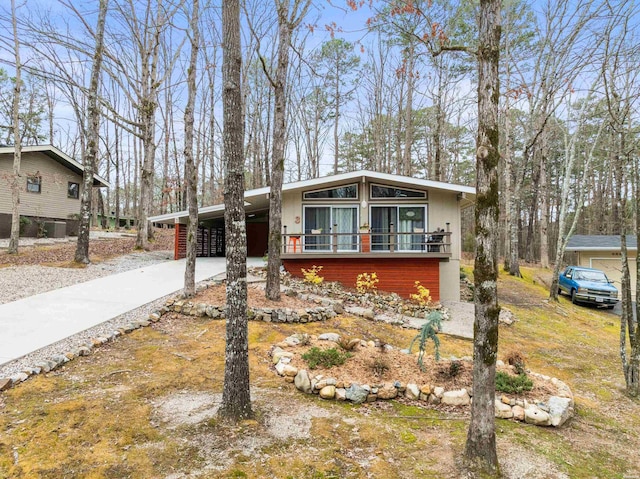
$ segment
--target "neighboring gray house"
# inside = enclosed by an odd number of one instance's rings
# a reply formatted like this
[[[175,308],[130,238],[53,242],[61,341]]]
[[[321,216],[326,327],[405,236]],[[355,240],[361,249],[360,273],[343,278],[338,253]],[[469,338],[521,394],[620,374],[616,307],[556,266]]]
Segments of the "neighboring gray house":
[[[577,253],[576,265],[603,270],[611,280],[613,280],[619,290],[621,286],[621,254],[620,235],[574,235],[569,240],[566,251]],[[632,294],[635,294],[636,280],[636,267],[637,245],[636,236],[627,235],[626,239],[628,252]]]
[[[57,221],[56,230],[60,231],[61,222],[65,223],[64,231],[68,235],[77,234],[78,224],[77,217],[80,211],[80,199],[82,192],[82,177],[84,169],[81,164],[52,145],[23,146],[21,160],[20,215],[29,219],[21,229],[21,236],[36,236],[38,232],[38,223],[42,222],[50,224]],[[14,146],[0,148],[0,238],[10,237],[12,203],[11,186],[13,171]],[[94,175],[93,187],[110,187],[109,183],[98,175]]]

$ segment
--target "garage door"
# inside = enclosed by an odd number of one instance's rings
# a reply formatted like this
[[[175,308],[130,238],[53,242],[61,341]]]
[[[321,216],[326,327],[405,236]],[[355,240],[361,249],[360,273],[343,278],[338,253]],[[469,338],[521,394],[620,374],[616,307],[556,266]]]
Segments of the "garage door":
[[[610,259],[612,258],[605,259],[591,258],[590,263],[591,263],[590,267],[604,271],[610,279],[614,281],[614,285],[621,291],[621,286],[622,268],[620,259]],[[630,257],[628,262],[630,271],[632,296],[635,296],[636,284],[636,257]]]

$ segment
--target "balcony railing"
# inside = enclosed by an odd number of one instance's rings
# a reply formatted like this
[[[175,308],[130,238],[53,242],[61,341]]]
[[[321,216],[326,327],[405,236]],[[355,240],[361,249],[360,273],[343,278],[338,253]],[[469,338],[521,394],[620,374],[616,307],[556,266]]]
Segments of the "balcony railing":
[[[307,254],[311,255],[324,254],[364,254],[389,253],[418,254],[429,254],[440,257],[449,257],[451,253],[451,232],[440,231],[424,232],[416,229],[412,232],[397,232],[393,231],[375,232],[369,231],[354,233],[338,233],[330,232],[326,233],[320,230],[310,233],[282,234],[282,254]]]

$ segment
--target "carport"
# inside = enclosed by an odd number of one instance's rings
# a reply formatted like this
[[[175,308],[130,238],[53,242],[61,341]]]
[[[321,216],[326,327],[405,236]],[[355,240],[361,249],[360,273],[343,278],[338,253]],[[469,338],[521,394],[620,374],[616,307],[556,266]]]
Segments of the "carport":
[[[221,257],[225,255],[225,236],[224,203],[211,206],[200,208],[198,212],[197,246],[196,251],[197,257]],[[266,254],[268,247],[268,209],[269,203],[268,194],[251,197],[251,202],[245,201],[245,208],[247,235],[247,257],[262,257]],[[174,259],[186,258],[188,211],[175,212],[148,218],[154,225],[168,225],[175,228]]]

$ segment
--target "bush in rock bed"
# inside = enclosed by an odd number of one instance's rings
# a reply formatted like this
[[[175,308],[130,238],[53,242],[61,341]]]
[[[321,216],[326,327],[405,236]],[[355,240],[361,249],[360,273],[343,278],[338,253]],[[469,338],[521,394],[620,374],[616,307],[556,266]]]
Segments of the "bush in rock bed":
[[[524,372],[515,376],[500,371],[496,373],[496,390],[505,393],[521,393],[525,391],[529,391],[533,389],[533,383]]]
[[[343,353],[334,348],[323,350],[313,346],[310,350],[301,356],[308,364],[310,369],[315,369],[319,366],[329,369],[334,366],[341,365],[352,355],[349,353]]]

